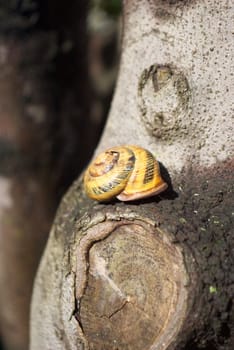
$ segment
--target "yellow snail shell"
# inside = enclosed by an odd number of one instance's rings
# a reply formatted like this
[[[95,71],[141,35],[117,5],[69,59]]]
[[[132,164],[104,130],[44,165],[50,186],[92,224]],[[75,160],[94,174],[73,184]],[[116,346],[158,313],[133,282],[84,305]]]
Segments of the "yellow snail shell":
[[[152,154],[147,150],[138,146],[128,145],[113,147],[100,154],[88,167],[84,175],[84,185],[86,193],[91,198],[100,201],[106,201],[114,198],[115,197],[122,201],[130,201],[148,197],[158,194],[166,189],[168,186],[161,177],[160,173],[159,164]]]

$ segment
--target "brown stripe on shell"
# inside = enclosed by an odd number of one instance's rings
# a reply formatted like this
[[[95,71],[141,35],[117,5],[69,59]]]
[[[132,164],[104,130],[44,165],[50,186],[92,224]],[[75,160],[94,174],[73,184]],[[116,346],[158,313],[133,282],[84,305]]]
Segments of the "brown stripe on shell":
[[[147,151],[146,152],[146,162],[145,175],[143,181],[144,185],[145,184],[152,181],[154,177],[154,173],[155,167],[154,165],[155,161],[151,153]]]

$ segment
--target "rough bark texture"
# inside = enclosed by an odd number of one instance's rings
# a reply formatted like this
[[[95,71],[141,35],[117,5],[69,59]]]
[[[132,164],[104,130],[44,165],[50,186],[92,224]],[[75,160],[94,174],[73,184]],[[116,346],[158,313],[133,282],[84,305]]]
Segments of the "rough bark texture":
[[[123,49],[118,82],[107,125],[97,151],[116,144],[127,143],[136,143],[156,153],[163,166],[163,176],[170,184],[169,189],[159,197],[127,205],[114,201],[108,204],[98,204],[87,199],[83,192],[82,177],[71,188],[61,203],[36,280],[31,313],[31,350],[48,349],[158,349],[232,349],[234,336],[232,296],[234,291],[233,260],[233,147],[231,125],[232,104],[230,95],[231,89],[231,1],[125,1]]]
[[[231,208],[233,188],[233,180],[230,174],[230,163],[219,168],[195,174],[188,173],[186,177],[175,181],[177,196],[167,193],[159,200],[148,201],[137,206],[118,203],[106,205],[92,203],[86,199],[80,183],[75,183],[63,201],[57,216],[40,270],[34,295],[33,315],[40,310],[40,318],[32,316],[32,348],[39,349],[39,345],[49,349],[53,346],[60,348],[82,349],[82,342],[87,348],[96,349],[133,349],[139,346],[151,349],[164,349],[167,334],[158,332],[157,328],[160,323],[162,330],[166,330],[171,316],[178,321],[171,331],[169,336],[174,336],[172,348],[189,348],[231,349],[232,345],[231,335],[233,331],[232,315],[233,276],[230,272],[233,266],[233,245]],[[173,250],[183,251],[184,260],[177,258],[174,269],[179,269],[178,276],[170,266],[170,261],[174,255]],[[173,310],[173,302],[177,292],[180,297],[181,306]],[[169,240],[172,251],[163,255]],[[165,275],[164,264],[173,274]],[[217,181],[218,172],[222,170],[222,177]],[[147,233],[138,227],[148,226]],[[187,176],[191,179],[192,186],[186,182]],[[166,323],[163,316],[166,314],[170,317]],[[103,226],[106,222],[110,225],[107,229]],[[171,287],[176,279],[176,288]],[[152,239],[152,225],[155,237]],[[222,185],[224,176],[226,185]],[[154,239],[157,247],[154,251]],[[83,262],[88,261],[88,268]]]

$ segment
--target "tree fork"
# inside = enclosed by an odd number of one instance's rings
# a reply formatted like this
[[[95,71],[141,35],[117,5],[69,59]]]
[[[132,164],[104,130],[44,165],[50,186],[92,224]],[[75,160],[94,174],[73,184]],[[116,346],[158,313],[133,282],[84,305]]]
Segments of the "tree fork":
[[[35,350],[42,346],[48,350],[54,343],[57,349],[71,348],[78,349],[129,349],[182,349],[188,344],[208,345],[214,342],[223,342],[223,329],[227,334],[232,331],[229,322],[231,315],[230,305],[233,291],[230,278],[221,265],[225,263],[229,268],[233,265],[231,253],[232,235],[228,212],[222,217],[223,208],[229,207],[231,212],[231,198],[227,195],[233,190],[232,177],[229,171],[230,164],[222,166],[222,177],[219,169],[215,168],[212,172],[201,173],[193,183],[196,187],[184,189],[188,176],[177,183],[178,196],[172,195],[171,190],[155,200],[140,202],[139,205],[114,202],[105,205],[90,201],[85,197],[81,180],[76,182],[65,197],[60,207],[37,278],[37,287],[34,291],[34,301],[32,311],[32,338],[31,349]],[[203,214],[197,222],[193,219],[200,210]],[[228,336],[226,350],[231,342]],[[227,183],[223,187],[223,175]],[[219,179],[213,180],[220,173]],[[221,187],[223,196],[220,200]],[[223,238],[223,230],[227,234]],[[56,255],[56,264],[53,260]]]
[[[231,116],[233,112],[231,93],[232,79],[230,72],[231,60],[231,3],[226,1],[175,1],[125,0],[124,5],[124,29],[120,70],[115,93],[106,127],[96,153],[115,145],[136,143],[154,153],[169,173],[172,186],[160,196],[131,204],[113,202],[103,205],[85,198],[81,179],[74,184],[62,201],[35,283],[31,317],[31,350],[68,349],[80,350],[85,348],[105,350],[142,348],[146,349],[197,349],[202,348],[232,350],[234,335],[233,296],[234,292],[233,259],[233,141]]]

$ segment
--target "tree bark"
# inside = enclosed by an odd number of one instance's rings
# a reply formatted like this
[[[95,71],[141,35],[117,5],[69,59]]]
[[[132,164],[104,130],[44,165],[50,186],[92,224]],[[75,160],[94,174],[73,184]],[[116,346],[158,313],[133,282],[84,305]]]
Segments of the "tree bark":
[[[60,205],[38,273],[34,289],[31,314],[31,350],[46,349],[149,349],[153,350],[176,349],[231,349],[233,344],[234,321],[232,299],[234,290],[233,259],[232,207],[233,203],[233,161],[231,85],[231,1],[145,1],[124,1],[124,29],[121,64],[115,94],[106,127],[96,153],[110,146],[129,143],[138,144],[151,150],[161,162],[162,174],[170,186],[165,193],[157,197],[128,204],[113,201],[107,204],[99,204],[86,198],[83,188],[82,177],[74,183]]]

